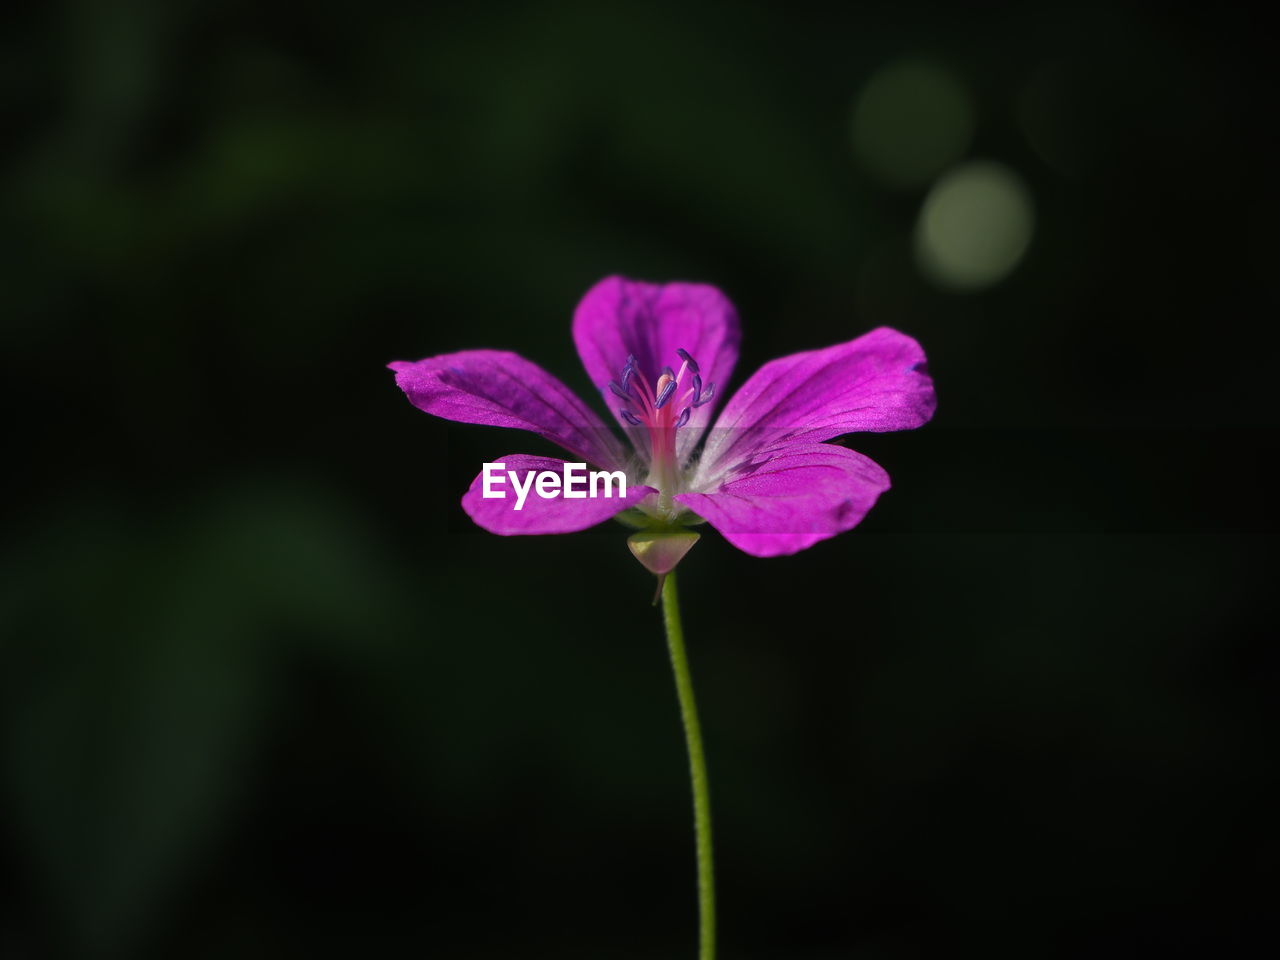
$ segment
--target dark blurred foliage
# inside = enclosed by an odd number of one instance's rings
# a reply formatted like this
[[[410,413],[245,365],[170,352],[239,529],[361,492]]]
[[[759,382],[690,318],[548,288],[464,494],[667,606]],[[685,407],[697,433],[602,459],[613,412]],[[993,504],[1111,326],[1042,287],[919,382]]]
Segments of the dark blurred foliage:
[[[1244,10],[1147,11],[1139,5],[705,4],[498,3],[426,5],[86,2],[8,7],[0,39],[5,115],[0,273],[9,516],[0,563],[0,953],[8,958],[361,956],[664,958],[694,955],[693,857],[683,743],[649,578],[627,553],[618,526],[564,538],[498,539],[471,529],[456,500],[484,459],[546,449],[538,440],[435,422],[404,402],[383,364],[475,345],[518,350],[588,392],[567,332],[573,304],[603,274],[716,282],[739,304],[746,335],[737,381],[766,359],[891,324],[921,339],[939,387],[940,414],[924,431],[849,440],[887,466],[896,484],[860,529],[791,558],[755,561],[708,533],[681,568],[688,630],[712,762],[725,958],[798,958],[1255,956],[1273,932],[1273,585],[1277,224],[1272,40]],[[1020,174],[1035,204],[1028,253],[1003,281],[966,294],[938,287],[916,268],[911,235],[929,184],[888,183],[858,158],[851,119],[860,90],[884,67],[913,58],[945,69],[969,104],[973,127],[955,158],[994,158]]]

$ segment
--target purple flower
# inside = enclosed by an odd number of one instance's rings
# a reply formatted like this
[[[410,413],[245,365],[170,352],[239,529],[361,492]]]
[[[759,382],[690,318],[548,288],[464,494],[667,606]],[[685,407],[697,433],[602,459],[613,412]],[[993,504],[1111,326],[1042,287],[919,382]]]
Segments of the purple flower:
[[[710,423],[737,360],[740,332],[736,309],[716,287],[680,282],[658,286],[611,276],[595,285],[581,301],[574,316],[573,337],[584,366],[632,443],[629,451],[586,404],[557,379],[515,353],[476,349],[390,365],[398,384],[416,407],[446,420],[525,429],[554,442],[595,469],[626,473],[626,498],[529,497],[517,511],[514,497],[483,498],[481,475],[462,498],[462,507],[480,527],[500,535],[562,533],[586,529],[626,510],[634,525],[667,531],[705,520],[741,550],[756,556],[788,555],[857,525],[889,484],[887,473],[867,456],[824,442],[851,432],[882,432],[915,428],[930,420],[937,403],[922,349],[913,338],[883,327],[848,342],[772,360],[751,376]],[[500,459],[517,478],[534,471],[563,471],[564,460],[513,454]]]

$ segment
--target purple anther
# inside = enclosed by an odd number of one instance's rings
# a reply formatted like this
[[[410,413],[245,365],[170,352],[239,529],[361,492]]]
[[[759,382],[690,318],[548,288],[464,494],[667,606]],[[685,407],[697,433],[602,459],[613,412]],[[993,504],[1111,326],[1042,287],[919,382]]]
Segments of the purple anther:
[[[630,387],[630,383],[635,371],[634,366],[628,363],[623,371],[621,381],[621,387],[624,393],[629,397],[631,396]]]
[[[622,408],[619,412],[624,421],[633,426],[641,426],[642,422],[637,416],[628,409]]]
[[[683,427],[690,419],[692,411],[692,407],[685,407],[679,416],[674,425],[675,428]]]
[[[692,378],[693,401],[696,403],[701,396],[703,384],[702,379],[699,374],[695,373]]]
[[[610,381],[609,388],[614,394],[625,401],[633,399],[628,393],[625,386],[619,386],[615,381]],[[624,385],[627,379],[624,376]]]
[[[690,355],[687,351],[682,348],[677,348],[676,352],[687,365],[689,370],[696,375],[699,371],[699,367],[696,361]]]
[[[671,377],[659,393],[655,400],[654,405],[654,409],[661,409],[670,399],[676,388],[676,381]]]
[[[712,383],[707,385],[706,389],[700,393],[699,398],[693,402],[693,407],[699,407],[711,400],[714,394],[716,384]]]

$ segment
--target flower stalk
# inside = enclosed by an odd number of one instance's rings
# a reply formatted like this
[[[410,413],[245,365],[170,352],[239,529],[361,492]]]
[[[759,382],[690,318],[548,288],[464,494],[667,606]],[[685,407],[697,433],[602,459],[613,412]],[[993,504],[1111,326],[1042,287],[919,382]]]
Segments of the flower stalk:
[[[715,901],[710,797],[706,762],[691,675],[686,653],[679,607],[675,570],[665,576],[662,588],[664,622],[688,751],[693,796],[700,928],[699,945],[699,960],[715,960]]]

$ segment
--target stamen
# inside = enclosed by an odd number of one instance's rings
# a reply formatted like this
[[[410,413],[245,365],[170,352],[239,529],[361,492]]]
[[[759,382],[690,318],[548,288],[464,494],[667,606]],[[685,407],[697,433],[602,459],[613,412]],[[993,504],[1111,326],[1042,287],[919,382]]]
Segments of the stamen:
[[[655,400],[654,405],[655,410],[660,409],[669,401],[676,388],[676,382],[673,376],[668,378],[668,374],[664,374],[665,384],[661,386],[660,390]],[[662,384],[662,379],[658,382]]]
[[[648,379],[640,372],[633,367],[633,375],[627,386],[637,398],[643,414],[653,402],[653,394]]]
[[[671,491],[678,485],[681,468],[675,430],[690,424],[694,409],[711,399],[715,385],[704,385],[699,366],[686,349],[676,349],[681,362],[677,373],[670,365],[662,367],[655,380],[650,380],[633,355],[629,355],[618,379],[608,383],[609,391],[626,403],[617,411],[621,421],[630,427],[644,428],[650,450],[650,475],[661,490]]]
[[[691,357],[689,353],[682,348],[677,348],[676,352],[685,363],[693,374],[699,374],[699,367],[696,361]]]

